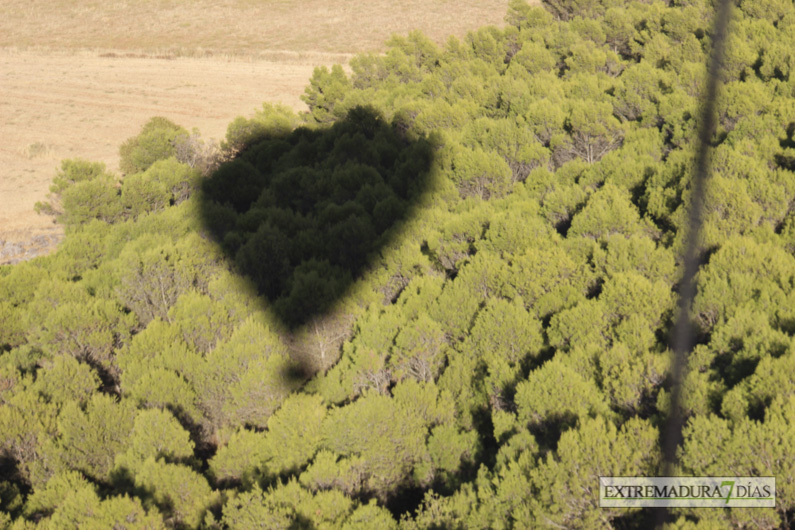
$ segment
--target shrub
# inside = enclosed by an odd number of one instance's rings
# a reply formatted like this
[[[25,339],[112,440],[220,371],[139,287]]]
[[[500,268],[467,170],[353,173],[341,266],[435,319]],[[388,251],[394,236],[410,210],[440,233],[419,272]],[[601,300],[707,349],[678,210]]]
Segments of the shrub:
[[[298,123],[298,118],[290,108],[282,105],[275,105],[264,103],[262,110],[257,111],[253,117],[249,119],[239,116],[228,126],[225,140],[221,145],[221,149],[228,154],[234,155],[265,139],[286,135],[295,128]]]
[[[120,169],[125,175],[144,171],[157,161],[169,158],[176,155],[176,146],[178,138],[189,136],[188,131],[163,117],[154,117],[147,122],[138,135],[130,138],[120,146]]]
[[[115,177],[107,171],[104,164],[78,159],[64,160],[50,187],[49,201],[36,203],[35,208],[37,212],[56,216],[57,220],[66,225],[74,225],[83,224],[95,219],[111,222],[117,219],[121,212],[121,204],[118,198],[119,194]]]

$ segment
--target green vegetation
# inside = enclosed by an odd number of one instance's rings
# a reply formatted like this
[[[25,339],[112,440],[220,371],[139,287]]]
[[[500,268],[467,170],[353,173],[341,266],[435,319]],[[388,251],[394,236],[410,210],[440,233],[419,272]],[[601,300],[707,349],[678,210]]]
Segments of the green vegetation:
[[[547,1],[542,9],[514,1],[504,30],[488,27],[439,48],[419,33],[391,39],[388,53],[355,57],[350,77],[340,68],[318,69],[305,93],[309,112],[299,117],[271,105],[230,125],[221,163],[190,164],[195,140],[175,124],[156,118],[122,148],[126,176],[118,179],[100,164],[68,159],[53,181],[51,202],[42,206],[66,226],[67,238],[56,254],[0,270],[0,528],[429,528],[643,527],[651,524],[652,512],[598,508],[597,476],[660,474],[659,433],[668,405],[669,333],[676,305],[697,116],[710,42],[710,2]],[[677,510],[675,528],[789,528],[795,520],[795,162],[795,9],[791,2],[742,2],[733,19],[723,80],[696,300],[691,312],[700,331],[684,392],[687,417],[679,474],[778,477],[775,509]]]
[[[120,147],[120,169],[125,174],[130,174],[142,172],[149,168],[154,162],[174,156],[176,152],[176,141],[179,136],[187,136],[187,130],[162,117],[155,117],[145,124],[140,134],[125,141]]]
[[[352,280],[361,277],[369,256],[398,236],[401,230],[400,222],[420,199],[427,185],[433,144],[422,139],[412,140],[401,134],[396,123],[389,125],[372,109],[356,107],[328,128],[292,127],[283,109],[267,108],[250,120],[238,119],[230,125],[227,145],[240,153],[234,160],[223,164],[203,184],[203,220],[227,255],[234,258],[237,271],[247,276],[256,286],[258,292],[271,300],[269,306],[290,327],[301,325],[327,310],[346,293]]]

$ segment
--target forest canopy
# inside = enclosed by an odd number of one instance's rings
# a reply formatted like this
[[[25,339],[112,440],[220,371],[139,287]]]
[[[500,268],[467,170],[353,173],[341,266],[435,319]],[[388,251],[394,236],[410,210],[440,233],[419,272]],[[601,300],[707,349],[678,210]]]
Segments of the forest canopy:
[[[341,66],[317,68],[305,92],[306,114],[267,104],[252,116],[231,122],[219,164],[201,155],[199,139],[178,125],[157,117],[121,147],[123,177],[92,161],[64,160],[41,210],[54,214],[68,235],[56,254],[0,269],[0,529],[65,528],[632,528],[652,525],[651,510],[598,508],[597,476],[657,476],[662,469],[659,441],[670,398],[670,334],[677,304],[700,104],[711,43],[711,1],[546,0],[538,7],[515,0],[503,28],[487,27],[439,47],[420,33],[392,37],[387,53],[352,58],[349,75]],[[795,522],[795,106],[795,8],[790,0],[742,1],[733,11],[719,95],[695,303],[691,312],[699,330],[683,391],[686,419],[678,476],[775,476],[776,508],[674,511],[670,528],[790,528]]]

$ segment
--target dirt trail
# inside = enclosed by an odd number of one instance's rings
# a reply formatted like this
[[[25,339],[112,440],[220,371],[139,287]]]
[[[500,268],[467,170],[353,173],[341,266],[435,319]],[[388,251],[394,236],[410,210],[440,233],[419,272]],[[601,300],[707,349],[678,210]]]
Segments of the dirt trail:
[[[0,145],[0,264],[20,257],[9,249],[25,248],[37,236],[58,234],[50,218],[34,213],[34,203],[46,198],[50,182],[62,159],[78,157],[105,162],[112,171],[118,170],[118,147],[125,139],[136,134],[150,117],[158,115],[167,117],[189,129],[197,127],[205,138],[223,139],[228,124],[236,115],[249,115],[265,101],[283,103],[298,110],[306,108],[299,98],[317,62],[295,58],[283,61],[204,58],[159,59],[155,58],[104,57],[95,52],[63,53],[0,50],[0,137],[3,141]]]

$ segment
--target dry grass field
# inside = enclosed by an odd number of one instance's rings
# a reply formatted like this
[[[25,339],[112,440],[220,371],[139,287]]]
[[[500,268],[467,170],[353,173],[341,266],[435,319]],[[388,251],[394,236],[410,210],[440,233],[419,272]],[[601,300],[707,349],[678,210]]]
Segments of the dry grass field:
[[[149,58],[122,59],[102,57],[89,53],[70,54],[0,51],[0,94],[0,135],[4,140],[0,146],[0,239],[18,242],[26,240],[40,231],[49,232],[52,225],[50,219],[33,212],[34,202],[44,199],[55,169],[63,158],[80,157],[104,162],[115,171],[118,165],[118,146],[125,139],[137,133],[150,116],[162,115],[190,128],[197,127],[205,137],[222,138],[228,123],[236,114],[248,114],[264,100],[280,101],[298,108],[300,89],[312,73],[312,65],[299,63],[250,62],[197,59],[166,60]]]
[[[205,138],[223,138],[227,124],[236,116],[249,114],[264,101],[285,103],[299,110],[304,107],[299,98],[315,66],[345,62],[354,52],[381,51],[389,35],[419,29],[441,44],[451,35],[462,36],[469,30],[488,24],[502,24],[509,0],[406,0],[396,3],[331,0],[0,0],[0,139],[0,264],[42,252],[42,241],[58,239],[58,231],[49,218],[34,213],[33,204],[45,198],[52,177],[62,158],[80,157],[102,161],[116,171],[120,142],[137,133],[150,116],[163,115],[190,129],[197,127]]]
[[[79,157],[101,161],[114,171],[118,169],[118,146],[127,138],[137,133],[148,118],[158,115],[165,116],[189,128],[197,127],[206,138],[222,139],[227,125],[235,115],[250,113],[265,100],[282,102],[299,109],[301,89],[314,69],[310,63],[279,63],[267,61],[235,61],[186,58],[175,60],[101,57],[94,53],[16,52],[0,51],[0,137],[4,139],[0,146],[0,239],[18,244],[57,230],[50,218],[36,214],[32,205],[45,198],[52,176],[63,158]],[[0,255],[0,263],[15,258],[9,250],[6,256]]]
[[[419,29],[436,39],[443,40],[449,35],[463,35],[467,30],[484,25],[502,23],[508,4],[508,0],[401,0],[397,2],[374,0],[367,2],[342,0],[2,0],[3,15],[0,21],[0,46],[40,47],[62,49],[115,49],[178,52],[192,54],[205,52],[236,54],[257,54],[267,50],[310,51],[348,53],[380,49],[390,34]]]

